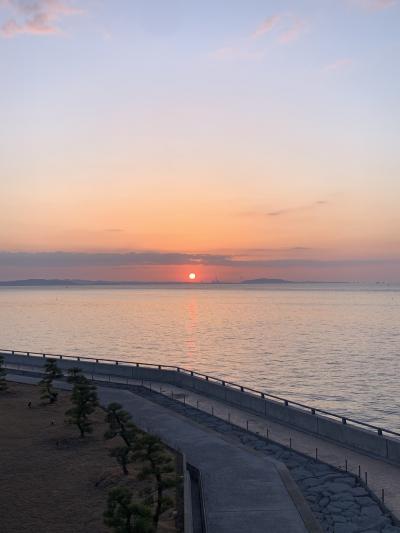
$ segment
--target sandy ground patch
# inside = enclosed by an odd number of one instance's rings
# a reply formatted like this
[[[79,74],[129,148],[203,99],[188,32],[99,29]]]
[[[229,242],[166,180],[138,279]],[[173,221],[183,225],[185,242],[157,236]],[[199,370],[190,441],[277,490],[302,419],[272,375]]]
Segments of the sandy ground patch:
[[[41,406],[38,387],[33,386],[10,383],[10,391],[0,395],[0,532],[5,533],[68,533],[90,532],[97,533],[111,531],[103,523],[102,513],[105,509],[108,491],[116,484],[126,484],[137,494],[147,482],[140,482],[135,479],[135,474],[141,465],[130,465],[130,476],[123,476],[120,469],[108,454],[108,449],[117,445],[117,441],[104,441],[103,436],[106,427],[103,410],[98,409],[92,417],[95,423],[93,434],[84,439],[80,439],[76,427],[65,424],[65,412],[70,406],[69,393],[60,390],[58,402],[53,405]],[[165,511],[159,526],[159,532],[166,533],[180,531],[175,522],[175,510]],[[175,488],[169,495],[175,498]],[[28,401],[32,401],[32,407],[28,408]]]

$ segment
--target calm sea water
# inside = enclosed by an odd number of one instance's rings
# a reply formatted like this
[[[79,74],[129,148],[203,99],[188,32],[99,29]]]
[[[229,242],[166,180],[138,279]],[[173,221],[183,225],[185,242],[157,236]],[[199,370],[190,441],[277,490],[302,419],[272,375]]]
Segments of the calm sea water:
[[[160,363],[183,366],[300,401],[394,429],[400,430],[400,287],[334,285],[233,286],[197,286],[176,288],[157,286],[113,288],[0,288],[0,348],[100,356],[125,360]]]

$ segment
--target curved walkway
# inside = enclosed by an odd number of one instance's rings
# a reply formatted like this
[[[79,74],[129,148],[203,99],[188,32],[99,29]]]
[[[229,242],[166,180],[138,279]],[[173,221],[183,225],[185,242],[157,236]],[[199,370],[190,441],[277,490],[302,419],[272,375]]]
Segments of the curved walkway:
[[[299,431],[223,402],[164,383],[151,382],[143,383],[136,380],[118,378],[114,376],[111,381],[123,387],[132,386],[133,392],[158,404],[169,408],[167,412],[175,411],[225,435],[229,435],[232,442],[239,442],[285,462],[326,530],[337,533],[359,531],[382,531],[389,533],[400,531],[399,527],[394,527],[392,520],[385,510],[380,508],[379,502],[368,493],[357,479],[344,473],[346,458],[349,469],[357,473],[359,464],[362,474],[367,471],[369,488],[375,488],[376,494],[380,495],[379,485],[381,481],[385,481],[385,502],[392,511],[399,509],[392,503],[398,503],[400,492],[400,469],[383,461],[358,452],[351,451],[339,445]],[[342,471],[334,470],[326,464],[303,458],[295,450],[314,457],[317,447],[319,460],[341,468]],[[89,375],[99,382],[110,379],[100,375]],[[274,443],[280,443],[286,447],[286,451]],[[250,430],[240,431],[237,426]],[[292,444],[293,452],[287,449]],[[146,394],[146,388],[153,391]]]
[[[158,436],[170,446],[185,453],[187,460],[201,471],[205,502],[205,512],[207,524],[207,533],[263,533],[267,531],[274,533],[316,533],[320,531],[305,501],[298,490],[290,484],[290,479],[276,462],[258,453],[253,452],[243,446],[234,445],[215,433],[168,409],[126,390],[108,388],[99,386],[98,391],[100,403],[106,405],[111,402],[119,402],[129,411],[135,423],[144,430]],[[38,382],[38,378],[18,375],[9,375],[8,379],[20,382],[34,384]],[[57,386],[68,389],[70,385],[58,381]],[[312,526],[306,527],[304,520]]]
[[[215,399],[165,383],[145,382],[145,386],[188,405],[244,428],[248,428],[252,433],[257,433],[272,440],[305,454],[311,457],[315,457],[316,451],[320,460],[341,469],[345,470],[347,465],[348,471],[358,475],[360,469],[362,481],[366,479],[368,486],[378,498],[382,499],[382,489],[384,489],[384,502],[387,507],[396,517],[400,519],[400,467],[388,463],[363,453],[354,451],[335,443],[314,436],[277,422],[246,411],[219,400]]]

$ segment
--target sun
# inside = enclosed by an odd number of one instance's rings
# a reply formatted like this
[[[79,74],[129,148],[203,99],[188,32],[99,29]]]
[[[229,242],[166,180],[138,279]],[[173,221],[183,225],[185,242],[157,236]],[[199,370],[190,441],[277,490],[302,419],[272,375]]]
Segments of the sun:
[[[190,280],[195,280],[196,278],[196,274],[192,272],[188,275],[188,276]]]

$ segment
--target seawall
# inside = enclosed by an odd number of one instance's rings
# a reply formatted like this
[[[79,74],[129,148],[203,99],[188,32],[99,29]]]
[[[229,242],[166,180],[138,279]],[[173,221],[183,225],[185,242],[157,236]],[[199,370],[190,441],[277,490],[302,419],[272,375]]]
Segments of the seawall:
[[[0,353],[4,357],[6,364],[24,367],[40,367],[44,365],[46,357],[57,358],[59,367],[64,370],[79,366],[85,373],[105,377],[110,376],[124,380],[139,380],[169,383],[185,389],[195,391],[209,397],[221,400],[266,418],[274,420],[303,431],[345,446],[352,449],[373,455],[396,465],[400,465],[400,440],[385,434],[388,430],[373,427],[369,428],[358,427],[351,419],[343,418],[300,405],[283,399],[274,399],[269,395],[188,370],[162,365],[148,365],[141,363],[132,363],[83,357],[35,354],[20,352],[5,351]]]

